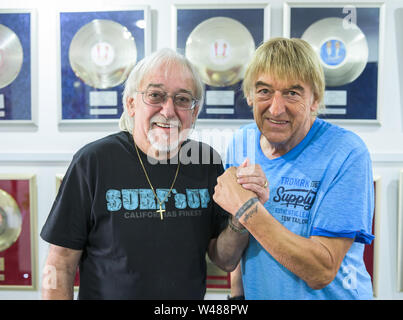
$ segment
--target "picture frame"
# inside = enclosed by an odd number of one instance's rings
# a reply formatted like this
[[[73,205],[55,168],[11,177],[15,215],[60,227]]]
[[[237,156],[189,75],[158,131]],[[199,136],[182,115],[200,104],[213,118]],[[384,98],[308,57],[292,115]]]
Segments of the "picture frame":
[[[99,10],[66,10],[58,12],[58,21],[59,35],[57,41],[59,50],[58,55],[58,87],[60,91],[58,95],[58,124],[103,123],[117,123],[123,111],[122,95],[126,78],[134,65],[151,52],[151,19],[149,6],[125,6]],[[116,63],[121,60],[114,57],[125,54],[129,51],[136,58],[132,65],[128,57],[124,68]],[[89,43],[87,48],[78,46],[80,42]],[[96,73],[86,71],[96,68]],[[104,36],[100,36],[103,32]]]
[[[1,218],[0,231],[2,238],[0,242],[0,290],[36,290],[37,286],[37,241],[36,237],[37,215],[37,204],[36,175],[32,174],[0,174],[0,214]]]
[[[207,274],[206,281],[206,293],[230,293],[231,287],[231,273],[223,270],[216,266],[209,258],[207,254],[206,255]]]
[[[319,116],[334,123],[369,124],[381,125],[380,98],[382,92],[383,78],[384,18],[384,2],[370,3],[348,2],[317,3],[298,1],[289,1],[284,3],[283,18],[283,37],[305,39],[313,46],[319,57],[325,72],[326,82],[324,101],[325,108],[319,110]],[[367,50],[367,59],[363,60],[351,67],[354,61],[349,58],[358,53],[364,57]],[[351,32],[357,33],[356,42],[351,41]],[[340,28],[353,30],[346,32],[340,33]],[[339,58],[333,59],[336,53]],[[359,37],[361,42],[357,43]]]
[[[265,3],[255,4],[172,4],[172,48],[184,55],[200,70],[205,69],[201,74],[205,87],[204,104],[198,118],[198,122],[210,122],[226,120],[243,123],[253,121],[252,109],[247,103],[242,91],[243,68],[247,66],[249,54],[253,51],[264,41],[270,37],[270,5]],[[191,52],[196,52],[196,47],[192,49],[190,45],[191,41],[190,36],[199,33],[203,33],[204,28],[209,28],[214,24],[216,29],[221,31],[216,37],[211,31],[207,34],[213,34],[212,39],[206,39],[206,46],[200,45],[204,48],[198,57],[210,65],[211,69],[203,66],[192,58]],[[242,69],[232,65],[236,59],[231,60],[241,46],[233,46],[239,40],[233,39],[231,33],[234,27],[237,33],[245,35],[244,44],[254,43],[246,55],[245,61],[241,63]],[[225,30],[226,25],[231,26]]]
[[[0,48],[0,62],[3,61],[0,65],[0,71],[3,72],[3,77],[0,77],[0,126],[17,125],[31,125],[36,126],[37,122],[37,95],[38,87],[36,79],[37,75],[37,13],[35,9],[0,9],[0,31],[8,41],[3,43],[3,48]],[[12,62],[7,63],[7,56],[12,55]],[[1,69],[1,64],[8,68]]]
[[[364,262],[366,266],[367,270],[371,277],[373,289],[373,296],[376,297],[378,296],[379,281],[379,250],[380,234],[379,230],[381,213],[380,214],[381,196],[381,175],[374,175],[374,210],[372,224],[372,233],[375,237],[375,238],[370,245],[366,245],[364,249]]]
[[[398,213],[398,229],[397,238],[398,236],[397,243],[397,289],[399,292],[403,292],[403,168],[400,172],[399,180]]]

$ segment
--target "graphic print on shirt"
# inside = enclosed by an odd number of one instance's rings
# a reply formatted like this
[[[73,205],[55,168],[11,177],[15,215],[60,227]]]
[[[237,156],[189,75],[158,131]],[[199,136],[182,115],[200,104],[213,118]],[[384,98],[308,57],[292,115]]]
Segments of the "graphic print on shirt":
[[[299,178],[282,176],[277,187],[274,191],[271,191],[272,195],[272,199],[275,205],[274,212],[282,222],[290,222],[296,224],[307,224],[310,212],[316,198],[317,192],[320,185],[320,181],[313,181],[308,178]]]
[[[122,212],[125,218],[158,218],[161,216],[156,211],[159,206],[151,189],[108,189],[105,196],[107,210],[112,213]],[[162,205],[162,209],[166,210],[165,203],[170,202],[178,210],[168,210],[164,212],[164,217],[178,217],[201,216],[203,209],[207,208],[211,199],[207,188],[202,189],[186,189],[186,193],[180,193],[175,189],[165,198],[169,192],[169,189],[156,189],[155,191],[160,201],[165,199]]]

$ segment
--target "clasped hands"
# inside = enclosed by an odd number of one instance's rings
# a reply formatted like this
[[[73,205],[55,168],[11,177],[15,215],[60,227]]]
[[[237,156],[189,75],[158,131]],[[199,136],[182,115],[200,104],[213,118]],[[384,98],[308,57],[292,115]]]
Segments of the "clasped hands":
[[[253,198],[257,198],[263,205],[269,198],[269,189],[266,177],[259,164],[250,164],[248,158],[238,167],[231,167],[224,172],[217,180],[217,184],[215,187],[215,191],[212,199],[225,210],[234,216],[243,205]]]

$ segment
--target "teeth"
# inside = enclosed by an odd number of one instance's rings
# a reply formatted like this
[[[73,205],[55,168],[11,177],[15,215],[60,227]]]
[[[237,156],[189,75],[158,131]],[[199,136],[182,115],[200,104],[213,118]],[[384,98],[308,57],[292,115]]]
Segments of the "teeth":
[[[270,121],[276,124],[285,124],[288,122],[286,121],[278,121],[271,119],[270,120]]]
[[[156,123],[157,126],[165,128],[173,128],[174,126],[169,124],[161,123]]]

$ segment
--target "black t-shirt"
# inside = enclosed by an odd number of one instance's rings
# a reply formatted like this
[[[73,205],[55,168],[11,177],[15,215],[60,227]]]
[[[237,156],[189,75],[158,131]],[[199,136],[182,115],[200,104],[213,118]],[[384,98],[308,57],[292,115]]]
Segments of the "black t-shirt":
[[[48,218],[41,232],[41,238],[52,244],[83,251],[80,263],[80,280],[79,299],[203,299],[206,286],[206,269],[205,256],[210,240],[218,236],[226,225],[228,216],[212,199],[217,177],[223,173],[223,167],[219,155],[206,144],[189,140],[182,145],[180,170],[174,187],[164,204],[164,220],[156,211],[159,206],[147,181],[136,152],[132,136],[126,132],[119,132],[89,144],[76,153],[64,178]],[[149,162],[146,155],[139,150],[146,170],[159,199],[163,200],[173,181],[177,167],[178,159],[155,165],[155,159]]]

